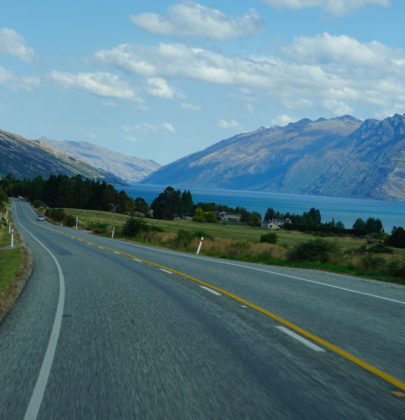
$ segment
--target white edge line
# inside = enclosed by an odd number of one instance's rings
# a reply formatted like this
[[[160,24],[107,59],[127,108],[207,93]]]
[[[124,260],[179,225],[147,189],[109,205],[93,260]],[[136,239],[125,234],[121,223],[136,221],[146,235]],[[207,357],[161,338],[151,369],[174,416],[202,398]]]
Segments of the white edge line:
[[[52,252],[26,228],[21,223],[15,211],[16,218],[21,227],[37,242],[47,251],[56,265],[58,271],[59,283],[59,296],[53,324],[48,344],[37,380],[27,408],[24,416],[24,420],[36,420],[42,401],[52,365],[60,332],[61,327],[65,296],[65,285],[63,272],[58,261]]]
[[[163,269],[164,268],[160,268],[160,271],[162,271],[169,274],[173,274],[171,271]]]
[[[215,295],[219,296],[223,295],[222,294],[208,287],[204,286],[201,286],[199,287]]]
[[[277,326],[276,328],[295,339],[314,351],[319,352],[324,352],[326,351],[322,348],[314,344],[310,341],[304,338],[290,330],[282,326]]]
[[[405,305],[405,302],[381,296],[359,291],[339,286],[332,285],[328,283],[324,283],[300,277],[254,267],[247,266],[217,259],[211,258],[206,258],[206,260],[214,263],[228,265],[236,267],[243,268],[247,270],[252,270],[289,278],[310,283],[341,290],[348,292],[362,295],[400,304]],[[150,247],[138,244],[132,243],[127,243],[125,244],[133,247],[137,247],[157,252],[170,254],[177,255],[181,254],[183,256],[187,258],[198,259],[203,259],[204,257],[186,254],[187,253],[177,253],[173,251],[167,250],[163,250],[159,248]]]

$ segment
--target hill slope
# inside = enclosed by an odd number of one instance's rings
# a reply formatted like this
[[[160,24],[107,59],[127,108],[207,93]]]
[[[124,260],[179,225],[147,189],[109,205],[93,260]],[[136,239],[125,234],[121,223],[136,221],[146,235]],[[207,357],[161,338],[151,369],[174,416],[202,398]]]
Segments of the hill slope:
[[[129,182],[137,182],[144,178],[148,175],[160,168],[160,165],[153,161],[129,156],[86,142],[64,141],[59,141],[41,137],[38,140],[65,154],[78,158],[96,168],[100,168],[117,176]]]
[[[70,176],[80,174],[88,178],[103,179],[109,182],[118,184],[124,182],[115,175],[102,170],[96,169],[81,160],[63,154],[42,143],[19,136],[15,134],[0,130],[0,177],[10,173],[17,178],[33,178],[40,175],[47,179],[51,174],[64,174]]]
[[[190,155],[163,167],[142,181],[144,183],[236,189],[351,197],[399,200],[405,200],[405,115],[396,115],[383,121],[371,120],[361,121],[349,116],[313,121],[306,119],[282,127],[262,128],[253,132],[241,134],[220,142],[200,152]]]

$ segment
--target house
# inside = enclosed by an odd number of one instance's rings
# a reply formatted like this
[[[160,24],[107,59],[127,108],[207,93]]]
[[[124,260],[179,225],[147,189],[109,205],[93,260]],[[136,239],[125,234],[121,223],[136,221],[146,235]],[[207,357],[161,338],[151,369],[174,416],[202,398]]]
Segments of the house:
[[[263,221],[261,225],[261,228],[265,229],[278,230],[282,228],[284,224],[291,223],[291,220],[289,219],[270,219],[272,220]]]
[[[217,218],[222,222],[230,222],[239,223],[240,221],[240,214],[235,214],[224,212],[220,212],[217,214]]]

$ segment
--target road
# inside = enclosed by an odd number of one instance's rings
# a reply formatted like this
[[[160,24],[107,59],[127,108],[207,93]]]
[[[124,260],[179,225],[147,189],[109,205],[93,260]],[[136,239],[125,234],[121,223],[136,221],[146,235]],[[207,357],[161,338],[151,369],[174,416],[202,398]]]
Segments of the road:
[[[32,253],[34,264],[33,274],[15,306],[0,326],[0,419],[9,419],[340,419],[344,418],[405,419],[405,288],[397,285],[328,273],[219,260],[109,239],[37,221],[35,213],[24,201],[12,200],[16,226]]]

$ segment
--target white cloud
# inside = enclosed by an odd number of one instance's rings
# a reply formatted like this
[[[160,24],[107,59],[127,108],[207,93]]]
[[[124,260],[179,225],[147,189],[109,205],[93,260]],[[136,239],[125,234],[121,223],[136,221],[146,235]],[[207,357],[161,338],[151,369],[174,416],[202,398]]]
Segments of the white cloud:
[[[4,85],[6,84],[13,79],[14,76],[13,75],[10,71],[0,66],[0,85]]]
[[[17,76],[12,72],[0,66],[0,85],[3,85],[13,90],[23,89],[28,91],[40,85],[40,81],[39,77],[33,76]]]
[[[390,0],[262,0],[262,2],[266,3],[276,8],[288,8],[298,10],[298,9],[318,7],[323,9],[332,16],[343,16],[348,14],[355,10],[368,4],[372,4],[384,6],[390,6]]]
[[[144,13],[130,16],[131,21],[136,25],[143,28],[152,33],[162,35],[190,36],[205,37],[221,40],[236,38],[246,35],[258,33],[263,30],[264,24],[258,15],[255,10],[250,10],[248,14],[237,18],[230,18],[217,9],[209,8],[194,2],[187,2],[169,6],[167,17],[152,13]]]
[[[281,126],[281,127],[285,126],[294,120],[293,119],[293,118],[285,114],[281,114],[283,115],[279,115],[273,120],[272,125],[274,125]]]
[[[33,61],[34,56],[34,50],[30,47],[26,46],[24,37],[13,30],[8,28],[0,28],[0,53],[13,55],[23,61],[28,63]]]
[[[246,108],[249,114],[252,115],[254,114],[254,108],[252,104],[248,103],[246,106]]]
[[[154,78],[148,78],[147,82],[149,86],[148,91],[152,96],[155,96],[168,99],[172,99],[175,95],[175,93],[174,89],[170,87],[165,79],[156,77]]]
[[[366,43],[362,43],[353,38],[344,35],[338,36],[330,35],[328,32],[311,37],[295,37],[292,45],[281,49],[282,54],[290,58],[296,62],[308,64],[326,64],[330,63],[335,64],[343,63],[347,65],[367,67],[386,67],[397,68],[402,72],[405,68],[405,60],[401,60],[398,56],[399,52],[389,48],[382,44],[376,41]]]
[[[162,127],[167,131],[173,134],[177,133],[176,132],[175,128],[174,127],[171,123],[166,122],[162,124]]]
[[[104,107],[111,107],[109,108],[117,107],[117,104],[111,101],[102,101],[101,104]]]
[[[93,73],[83,73],[73,74],[65,72],[53,71],[51,73],[51,78],[66,88],[73,87],[83,89],[93,94],[104,97],[109,97],[121,99],[141,100],[136,95],[135,89],[125,82],[120,80],[118,76],[108,73],[97,72]]]
[[[125,136],[124,135],[123,140],[130,143],[138,143],[140,140],[137,138],[133,136]]]
[[[121,128],[125,133],[138,132],[144,133],[153,132],[158,132],[159,130],[158,126],[146,122],[144,123],[129,125],[125,125]]]
[[[236,89],[230,94],[242,101],[252,102],[259,97],[268,96],[273,97],[289,109],[306,108],[322,104],[328,111],[337,112],[344,110],[356,109],[359,103],[367,104],[386,109],[392,108],[392,104],[405,104],[405,54],[400,50],[395,50],[375,41],[363,43],[344,35],[336,36],[325,33],[311,37],[297,37],[290,46],[283,47],[281,56],[226,56],[201,48],[192,48],[182,44],[171,44],[163,43],[150,47],[123,45],[107,50],[98,51],[95,56],[105,64],[114,66],[126,72],[152,78],[165,78],[172,77],[189,79],[207,83],[232,86]]]
[[[188,103],[182,103],[181,106],[182,108],[193,111],[200,111],[201,109],[201,107],[200,106]]]
[[[226,129],[241,129],[241,125],[235,120],[228,121],[221,119],[219,121],[218,119],[217,125],[218,127]]]

